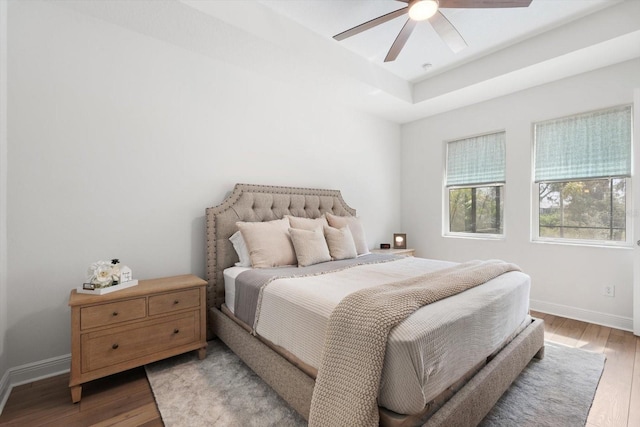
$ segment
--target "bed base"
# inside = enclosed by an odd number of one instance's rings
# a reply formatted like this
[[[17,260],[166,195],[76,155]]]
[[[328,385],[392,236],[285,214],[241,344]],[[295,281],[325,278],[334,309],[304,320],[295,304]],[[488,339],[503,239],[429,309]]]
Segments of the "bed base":
[[[542,320],[534,318],[531,324],[520,333],[474,376],[455,393],[445,404],[426,420],[427,427],[465,427],[476,426],[487,414],[510,385],[526,366],[533,357],[542,358],[544,354],[544,326]],[[209,309],[210,329],[218,337],[259,376],[299,413],[307,420],[309,417],[311,399],[315,381],[301,370],[271,348],[253,336],[217,308]],[[380,415],[380,425],[393,427],[421,425],[426,422],[422,418],[429,415],[402,415],[381,408]]]
[[[210,330],[223,342],[250,368],[282,397],[295,410],[308,420],[310,411],[311,398],[315,384],[314,380],[275,351],[249,333],[241,326],[226,315],[220,309],[210,308]]]

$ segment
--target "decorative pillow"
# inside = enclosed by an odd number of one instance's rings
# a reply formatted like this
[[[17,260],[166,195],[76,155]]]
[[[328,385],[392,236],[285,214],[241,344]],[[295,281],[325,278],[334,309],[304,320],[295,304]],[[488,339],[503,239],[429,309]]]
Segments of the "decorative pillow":
[[[251,263],[249,251],[244,240],[242,235],[240,231],[236,231],[229,239],[232,243],[235,250],[239,258],[239,262],[235,263],[236,266],[245,267],[251,267]]]
[[[353,237],[349,228],[346,226],[340,229],[332,227],[324,227],[324,233],[331,257],[334,260],[356,258],[357,252]]]
[[[289,230],[297,259],[299,268],[331,260],[331,256],[323,232],[318,229],[312,231],[300,229],[290,228]]]
[[[285,218],[282,219],[264,222],[238,222],[236,223],[248,248],[252,267],[257,268],[275,267],[296,264],[296,257],[289,233],[289,221]]]
[[[352,234],[358,255],[362,255],[370,253],[366,240],[364,229],[359,218],[352,216],[338,216],[327,212],[326,217],[330,226],[336,228],[341,228],[348,226]]]
[[[291,228],[309,230],[318,230],[322,231],[324,226],[328,226],[329,225],[326,218],[323,216],[315,219],[300,217],[296,217],[288,215],[285,217],[288,218]]]

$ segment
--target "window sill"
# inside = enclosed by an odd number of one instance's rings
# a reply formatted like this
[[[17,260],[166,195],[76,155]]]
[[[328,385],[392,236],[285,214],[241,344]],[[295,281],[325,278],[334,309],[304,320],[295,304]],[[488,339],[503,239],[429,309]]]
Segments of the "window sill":
[[[493,241],[505,240],[505,235],[487,234],[482,234],[460,233],[444,233],[442,237],[449,238],[465,239],[478,240],[495,240]]]
[[[532,239],[531,242],[535,244],[543,244],[560,245],[567,246],[588,247],[610,249],[633,249],[633,244],[625,242],[613,243],[606,243],[594,241],[582,241],[553,239]]]

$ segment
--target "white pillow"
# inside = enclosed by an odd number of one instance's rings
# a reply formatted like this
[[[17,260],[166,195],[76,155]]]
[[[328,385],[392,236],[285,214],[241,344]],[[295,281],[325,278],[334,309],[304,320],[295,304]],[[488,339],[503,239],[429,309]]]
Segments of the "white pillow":
[[[236,231],[229,239],[232,243],[235,250],[239,258],[239,262],[235,263],[236,266],[245,267],[251,267],[251,263],[249,251],[244,240],[242,235],[240,231]]]
[[[324,233],[331,257],[334,260],[356,258],[357,252],[353,237],[349,228],[346,226],[340,229],[329,227],[324,227]]]
[[[296,217],[288,215],[285,217],[288,218],[291,228],[309,230],[318,230],[322,231],[324,226],[328,226],[329,225],[326,218],[323,216],[315,219],[300,217]]]
[[[299,268],[327,261],[331,261],[331,256],[323,232],[319,228],[313,231],[309,230],[290,228],[289,230],[297,259]]]
[[[289,221],[285,218],[282,219],[264,222],[238,222],[236,223],[248,248],[252,267],[257,268],[275,267],[296,264],[296,257],[289,233]]]
[[[359,218],[352,216],[338,216],[327,212],[326,217],[330,226],[336,228],[340,229],[346,226],[348,226],[352,234],[358,255],[364,255],[370,253],[367,243],[363,227]]]

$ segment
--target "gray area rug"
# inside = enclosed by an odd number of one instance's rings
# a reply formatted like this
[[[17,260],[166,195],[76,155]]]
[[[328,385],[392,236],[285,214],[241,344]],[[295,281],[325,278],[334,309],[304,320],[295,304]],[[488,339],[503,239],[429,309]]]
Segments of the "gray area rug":
[[[306,426],[305,420],[290,407],[219,340],[209,341],[206,360],[200,361],[193,352],[145,366],[147,374],[163,420],[167,427],[194,426]],[[545,358],[540,361],[534,358],[482,422],[481,427],[503,426],[508,427],[547,426],[584,427],[604,365],[605,355],[592,353],[547,342]]]
[[[584,427],[605,364],[605,354],[594,353],[553,343],[546,341],[545,346],[545,356],[543,360],[533,359],[518,378],[514,381],[480,425],[482,427],[504,426],[533,427]]]

